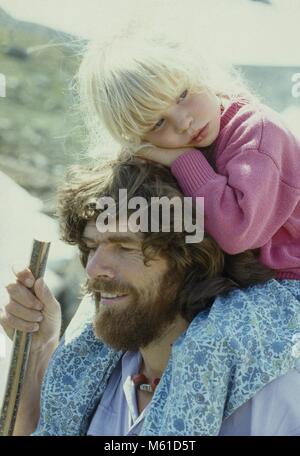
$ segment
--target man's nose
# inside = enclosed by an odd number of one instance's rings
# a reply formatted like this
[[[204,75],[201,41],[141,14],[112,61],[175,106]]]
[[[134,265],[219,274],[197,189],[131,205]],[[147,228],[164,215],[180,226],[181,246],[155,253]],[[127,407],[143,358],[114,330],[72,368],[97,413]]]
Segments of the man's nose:
[[[113,257],[112,253],[108,247],[99,246],[96,251],[90,253],[87,263],[86,268],[86,272],[89,278],[93,279],[103,277],[112,279],[116,277],[116,271],[115,266],[116,264]]]

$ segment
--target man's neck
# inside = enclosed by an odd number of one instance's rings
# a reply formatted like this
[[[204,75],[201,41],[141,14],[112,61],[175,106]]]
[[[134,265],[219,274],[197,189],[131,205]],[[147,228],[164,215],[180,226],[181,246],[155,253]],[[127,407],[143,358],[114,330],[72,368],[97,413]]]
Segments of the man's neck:
[[[161,337],[144,348],[140,348],[140,352],[142,356],[142,363],[140,373],[144,374],[151,383],[156,378],[161,378],[162,375],[168,363],[173,343],[186,329],[190,324],[179,315],[174,322],[166,329]]]

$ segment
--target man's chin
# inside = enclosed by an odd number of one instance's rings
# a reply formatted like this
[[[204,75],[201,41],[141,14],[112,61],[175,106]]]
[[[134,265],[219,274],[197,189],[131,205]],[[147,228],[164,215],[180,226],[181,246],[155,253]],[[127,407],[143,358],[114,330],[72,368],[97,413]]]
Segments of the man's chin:
[[[142,347],[148,345],[155,338],[155,334],[147,333],[146,335],[144,331],[140,333],[136,329],[136,327],[130,327],[126,318],[124,319],[120,318],[119,320],[115,319],[110,320],[103,318],[103,314],[101,319],[96,316],[94,320],[94,332],[97,338],[98,338],[113,349],[119,351],[138,351]]]
[[[174,274],[170,272],[162,278],[155,291],[151,288],[148,292],[143,291],[139,293],[133,289],[130,293],[130,298],[124,298],[124,301],[119,303],[103,304],[99,296],[98,303],[96,295],[96,312],[94,320],[94,331],[96,336],[113,349],[125,351],[136,351],[147,346],[161,337],[169,325],[173,323],[176,317],[179,313],[178,302],[176,299],[177,289],[174,285]]]
[[[139,317],[135,309],[136,305],[132,300],[128,300],[127,305],[110,304],[104,303],[100,299],[96,306],[96,312],[93,324],[95,336],[115,350],[128,351],[138,351],[140,339],[138,332],[138,323]]]
[[[129,348],[127,344],[125,346],[120,343],[120,339],[116,340],[109,335],[108,333],[100,331],[98,326],[94,323],[93,327],[95,336],[100,340],[106,345],[110,347],[112,349],[116,351],[120,351],[124,352],[129,351],[138,351],[138,347]]]
[[[170,317],[166,322],[166,318],[160,320],[158,316],[151,315],[143,310],[137,311],[134,307],[128,308],[122,312],[114,312],[112,308],[105,309],[100,305],[99,311],[96,313],[93,326],[95,335],[107,345],[113,349],[119,351],[136,351],[147,346],[160,337],[170,322]]]

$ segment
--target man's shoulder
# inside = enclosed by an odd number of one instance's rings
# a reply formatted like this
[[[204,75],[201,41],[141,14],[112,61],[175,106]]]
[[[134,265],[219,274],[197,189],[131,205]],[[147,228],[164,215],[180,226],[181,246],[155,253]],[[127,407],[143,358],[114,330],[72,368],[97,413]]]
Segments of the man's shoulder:
[[[292,369],[268,383],[261,389],[249,400],[238,408],[233,414],[223,421],[220,435],[228,435],[277,436],[300,435],[300,411],[298,403],[295,398],[300,396],[300,360],[297,365]]]
[[[210,308],[197,314],[186,331],[186,337],[202,345],[226,347],[236,358],[244,360],[255,353],[266,359],[270,356],[275,358],[291,352],[295,333],[299,332],[299,303],[291,294],[287,295],[285,288],[277,281],[272,279],[265,283],[248,287],[244,289],[235,289],[224,295],[218,296]]]

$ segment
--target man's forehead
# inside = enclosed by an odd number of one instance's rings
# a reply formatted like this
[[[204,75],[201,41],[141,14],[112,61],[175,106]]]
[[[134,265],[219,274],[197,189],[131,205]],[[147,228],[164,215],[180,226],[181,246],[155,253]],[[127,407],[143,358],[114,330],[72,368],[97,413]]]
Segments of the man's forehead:
[[[124,240],[131,240],[137,242],[142,240],[143,234],[140,232],[135,233],[129,230],[127,225],[122,226],[122,225],[116,227],[112,226],[107,232],[103,233],[98,230],[95,221],[88,221],[83,232],[83,237],[93,239],[100,241],[110,240],[124,238]]]

